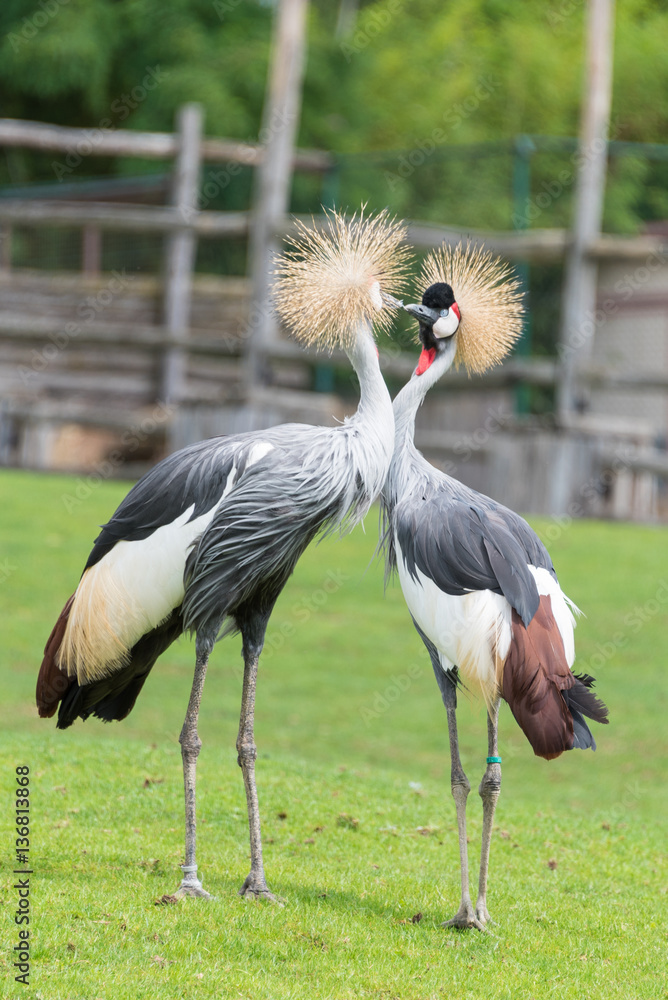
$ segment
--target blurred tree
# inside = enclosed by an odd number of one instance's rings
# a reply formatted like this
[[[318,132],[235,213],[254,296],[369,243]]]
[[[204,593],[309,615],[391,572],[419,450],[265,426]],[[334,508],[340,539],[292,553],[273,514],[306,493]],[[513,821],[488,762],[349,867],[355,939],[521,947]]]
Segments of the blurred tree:
[[[583,0],[375,0],[367,2],[312,0],[308,59],[299,143],[329,149],[342,154],[338,196],[352,205],[363,196],[401,212],[477,226],[512,225],[513,138],[520,133],[574,136],[578,131],[583,59]],[[0,77],[3,115],[74,125],[171,129],[176,107],[188,99],[205,105],[207,133],[254,141],[260,128],[274,2],[262,0],[4,0],[0,8]],[[660,143],[668,133],[668,61],[665,57],[666,0],[617,0],[613,138]],[[668,214],[668,204],[662,186],[666,171],[636,157],[612,165],[606,212],[608,228],[633,230],[641,216]],[[572,152],[543,153],[532,160],[532,200],[527,206],[527,225],[565,224],[575,163]],[[13,152],[0,163],[0,180],[54,178],[52,161]],[[295,189],[295,205],[314,208],[321,195],[319,184],[305,178]],[[90,157],[84,173],[138,168],[136,163],[111,165]],[[492,142],[499,146],[464,149],[464,145]]]
[[[244,137],[257,132],[265,80],[272,11],[264,4],[231,0],[29,0],[5,0],[0,8],[0,79],[3,85],[3,113],[9,115],[66,124],[91,126],[110,118],[115,126],[126,122],[135,128],[172,129],[175,107],[187,100],[201,101],[205,107],[209,134]]]
[[[341,6],[315,0],[312,6],[309,68],[301,142],[347,152],[407,148],[439,129],[446,141],[459,143],[512,137],[520,132],[576,135],[580,113],[583,0],[396,0],[373,0],[356,12],[346,3],[348,32],[335,34]],[[87,126],[99,118],[121,116],[122,97],[141,85],[147,71],[160,67],[160,85],[126,114],[133,127],[170,128],[175,107],[187,99],[205,104],[208,132],[246,138],[258,132],[274,4],[253,0],[5,0],[0,7],[0,76],[5,114]],[[666,137],[668,122],[668,62],[665,58],[667,15],[665,0],[617,0],[614,119],[617,138],[658,143]]]

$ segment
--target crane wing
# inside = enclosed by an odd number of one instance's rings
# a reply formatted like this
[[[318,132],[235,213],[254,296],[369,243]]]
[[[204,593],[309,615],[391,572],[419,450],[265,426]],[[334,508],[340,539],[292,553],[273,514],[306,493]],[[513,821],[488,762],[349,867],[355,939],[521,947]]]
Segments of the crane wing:
[[[143,476],[128,493],[96,539],[85,568],[89,568],[98,562],[120,541],[138,541],[146,538],[158,528],[172,524],[192,507],[190,522],[208,511],[218,503],[234,470],[235,482],[242,475],[247,459],[243,454],[243,437],[236,436],[210,439],[185,448],[169,456]]]
[[[366,496],[362,487],[355,485],[353,474],[344,461],[325,463],[317,454],[318,434],[311,434],[302,449],[285,448],[278,444],[245,474],[242,490],[235,490],[220,503],[210,523],[190,553],[186,568],[186,591],[183,605],[184,623],[187,630],[217,632],[232,608],[242,614],[245,603],[252,598],[256,610],[263,606],[268,614],[303,551],[314,538],[334,525],[341,526],[347,511],[353,514],[357,505],[367,506],[371,498]],[[225,625],[225,633],[239,626],[236,617]]]
[[[487,504],[479,503],[489,498],[456,498],[444,491],[425,492],[424,496],[411,496],[397,504],[394,520],[397,543],[409,573],[416,579],[416,568],[432,579],[444,593],[458,595],[487,589],[505,597],[527,626],[539,607],[539,593],[530,565],[546,569],[557,580],[549,555],[535,533],[523,519],[508,509],[489,500]]]
[[[75,595],[66,604],[48,642],[38,681],[37,698],[40,714],[52,715],[62,697],[59,726],[69,725],[79,713],[84,717],[92,711],[104,718],[122,718],[131,708],[141,685],[156,659],[184,629],[180,609],[184,593],[184,574],[187,557],[225,498],[246,479],[253,466],[274,448],[272,443],[263,436],[244,434],[207,440],[169,456],[135,485],[97,538]]]

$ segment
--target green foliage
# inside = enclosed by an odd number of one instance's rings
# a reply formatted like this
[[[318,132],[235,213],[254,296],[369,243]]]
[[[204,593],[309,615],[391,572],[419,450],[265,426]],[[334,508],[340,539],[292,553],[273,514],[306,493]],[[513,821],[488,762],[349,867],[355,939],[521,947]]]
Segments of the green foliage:
[[[654,1000],[665,995],[666,797],[662,793],[668,754],[664,650],[668,611],[664,529],[611,523],[539,521],[536,526],[549,545],[564,588],[586,613],[577,626],[578,667],[597,675],[597,690],[611,708],[611,725],[596,728],[597,754],[572,752],[551,763],[535,759],[505,706],[500,725],[503,783],[492,844],[489,904],[495,922],[486,935],[443,930],[458,903],[458,854],[454,806],[450,795],[445,714],[429,663],[396,586],[383,595],[381,566],[370,562],[377,539],[374,514],[365,531],[309,548],[274,611],[260,669],[257,710],[258,779],[268,879],[287,904],[282,909],[240,900],[235,893],[247,872],[248,852],[244,794],[234,752],[240,694],[239,640],[227,638],[214,652],[205,687],[200,728],[198,852],[201,869],[214,902],[156,906],[153,901],[176,888],[183,847],[181,762],[178,741],[195,660],[192,643],[178,643],[159,661],[130,717],[121,724],[81,723],[62,733],[34,716],[34,683],[43,644],[66,597],[72,592],[96,531],[127,490],[127,484],[4,472],[1,477],[0,610],[3,622],[0,781],[6,806],[0,819],[5,858],[12,857],[11,793],[16,765],[30,765],[34,800],[32,970],[29,989],[15,987],[11,966],[14,892],[7,878],[3,887],[3,997],[35,1000],[252,997],[256,1000],[349,1000],[353,998],[543,1000],[559,995],[601,1000]],[[473,786],[468,813],[473,878],[482,820],[476,788],[486,753],[485,714],[477,701],[463,694],[459,711],[462,760]],[[84,497],[68,514],[62,497]]]
[[[4,38],[0,52],[0,74],[5,90],[6,114],[89,127],[111,119],[110,127],[118,127],[125,122],[136,128],[171,130],[176,109],[187,100],[203,102],[209,133],[251,139],[257,132],[257,119],[263,98],[271,20],[269,9],[252,1],[239,4],[219,0],[220,6],[233,8],[234,16],[217,14],[215,4],[204,2],[141,0],[44,0],[51,17],[29,0],[13,0],[0,9],[0,32]],[[159,69],[158,84],[133,100],[133,89],[141,90],[146,74]]]
[[[376,0],[361,5],[351,33],[336,37],[337,5],[319,1],[311,4],[299,144],[334,150],[338,162],[330,175],[296,174],[290,207],[297,212],[316,212],[322,203],[354,208],[365,202],[374,210],[387,206],[399,216],[482,230],[570,226],[577,167],[575,145],[566,140],[578,133],[582,86],[584,0],[448,0]],[[207,133],[256,141],[260,131],[274,4],[257,0],[39,0],[9,0],[0,6],[0,74],[6,115],[86,127],[172,130],[176,110],[184,101],[199,100],[205,108]],[[660,144],[668,133],[668,62],[664,54],[668,16],[661,0],[617,0],[612,139]],[[633,233],[646,221],[668,217],[668,158],[654,159],[643,149],[610,157],[603,226],[609,232]],[[9,149],[0,160],[0,184],[45,180],[76,181],[93,174],[156,172],[156,161],[120,160]],[[78,237],[15,227],[14,262],[20,266],[78,266]],[[554,355],[559,298],[554,268],[531,267],[534,352]],[[209,165],[203,171],[200,202],[202,208],[229,210],[249,207],[253,170],[227,171],[225,164]],[[105,233],[103,265],[158,270],[161,240],[150,235],[132,242]],[[247,248],[242,240],[206,240],[199,243],[197,270],[238,275],[246,270]],[[547,137],[532,143],[525,172],[517,145],[526,134]],[[550,398],[531,402],[534,409],[550,408]]]
[[[363,144],[347,148],[406,148],[408,136],[425,137],[442,119],[450,126],[447,142],[468,142],[511,137],[520,133],[575,135],[578,129],[583,65],[583,0],[542,0],[520,3],[471,0],[442,4],[432,0],[392,3],[380,0],[364,8],[350,42],[352,78],[358,98],[379,107],[380,114],[369,115]],[[622,0],[616,5],[615,78],[612,119],[620,140],[664,142],[668,112],[668,66],[663,56],[666,22],[665,4],[657,0]]]
[[[350,34],[336,37],[337,4],[312,4],[299,143],[333,150],[342,155],[337,197],[344,204],[390,205],[398,213],[469,226],[509,228],[512,224],[512,140],[521,133],[572,137],[578,132],[582,85],[584,0],[450,0],[377,0],[362,5]],[[171,129],[178,105],[194,99],[205,105],[207,133],[255,141],[260,129],[274,5],[258,0],[165,0],[41,0],[7,0],[0,9],[0,68],[5,114],[72,125]],[[618,0],[612,133],[617,140],[663,142],[668,131],[668,62],[665,58],[666,9],[661,0]],[[641,219],[662,217],[668,211],[663,174],[655,179],[649,161],[624,158],[612,164],[605,223],[613,231],[633,231]],[[534,157],[531,195],[535,198],[565,170],[562,195],[549,199],[530,225],[562,225],[570,219],[574,156],[554,153]],[[53,157],[12,153],[7,166],[0,166],[0,179],[53,179]],[[298,179],[293,204],[298,210],[315,209],[326,194],[313,178]],[[237,207],[247,199],[247,185],[226,191],[226,207]],[[110,168],[92,157],[84,169],[89,174]],[[154,86],[143,85],[149,73],[160,81]],[[137,172],[136,160],[120,166]]]

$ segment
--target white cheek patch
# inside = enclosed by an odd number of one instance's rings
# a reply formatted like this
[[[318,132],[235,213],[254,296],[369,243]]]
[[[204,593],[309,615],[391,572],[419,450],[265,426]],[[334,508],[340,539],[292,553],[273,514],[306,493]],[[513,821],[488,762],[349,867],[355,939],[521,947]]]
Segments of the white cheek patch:
[[[450,310],[447,316],[438,319],[432,328],[434,336],[440,339],[450,337],[457,331],[459,324],[459,319],[454,311]]]

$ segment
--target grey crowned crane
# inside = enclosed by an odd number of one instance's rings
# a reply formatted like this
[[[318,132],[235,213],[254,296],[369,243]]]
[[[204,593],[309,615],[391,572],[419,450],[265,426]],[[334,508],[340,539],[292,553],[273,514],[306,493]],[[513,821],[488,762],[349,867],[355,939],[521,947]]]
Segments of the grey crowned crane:
[[[277,261],[276,306],[297,339],[322,346],[343,346],[360,380],[360,402],[356,414],[334,429],[289,423],[267,430],[216,438],[189,446],[162,461],[135,485],[96,539],[75,594],[68,600],[47,643],[37,685],[39,716],[52,717],[58,709],[58,729],[93,715],[108,722],[128,716],[157,658],[184,632],[195,635],[196,662],[192,689],[181,735],[186,811],[185,860],[179,894],[208,897],[196,872],[196,763],[201,745],[196,726],[208,660],[217,638],[232,632],[241,632],[244,674],[237,752],[246,790],[250,835],[251,868],[239,894],[272,898],[265,879],[255,774],[254,708],[258,666],[267,624],[276,600],[305,548],[318,535],[358,524],[380,491],[388,469],[395,437],[392,404],[379,367],[372,322],[388,323],[379,288],[398,279],[404,261],[403,230],[383,213],[374,218],[354,217],[348,221],[332,212],[322,232],[301,227],[289,252]]]
[[[562,592],[549,554],[533,530],[516,513],[437,470],[414,448],[415,415],[427,392],[456,360],[478,373],[501,359],[520,333],[522,308],[519,289],[502,264],[480,249],[459,247],[454,252],[444,247],[425,261],[422,303],[404,307],[418,322],[423,349],[414,375],[394,400],[395,450],[382,498],[387,571],[397,571],[413,622],[428,651],[447,713],[451,760],[451,787],[456,806],[460,852],[461,904],[448,926],[483,929],[489,919],[486,898],[492,821],[502,782],[497,733],[499,699],[505,699],[536,754],[549,760],[572,748],[596,748],[585,717],[607,724],[607,707],[591,693],[592,677],[574,674],[574,605]],[[457,688],[460,681],[482,693],[488,708],[488,761],[479,789],[483,805],[483,827],[478,896],[474,909],[469,892],[465,804],[471,787],[460,762],[456,722]]]

